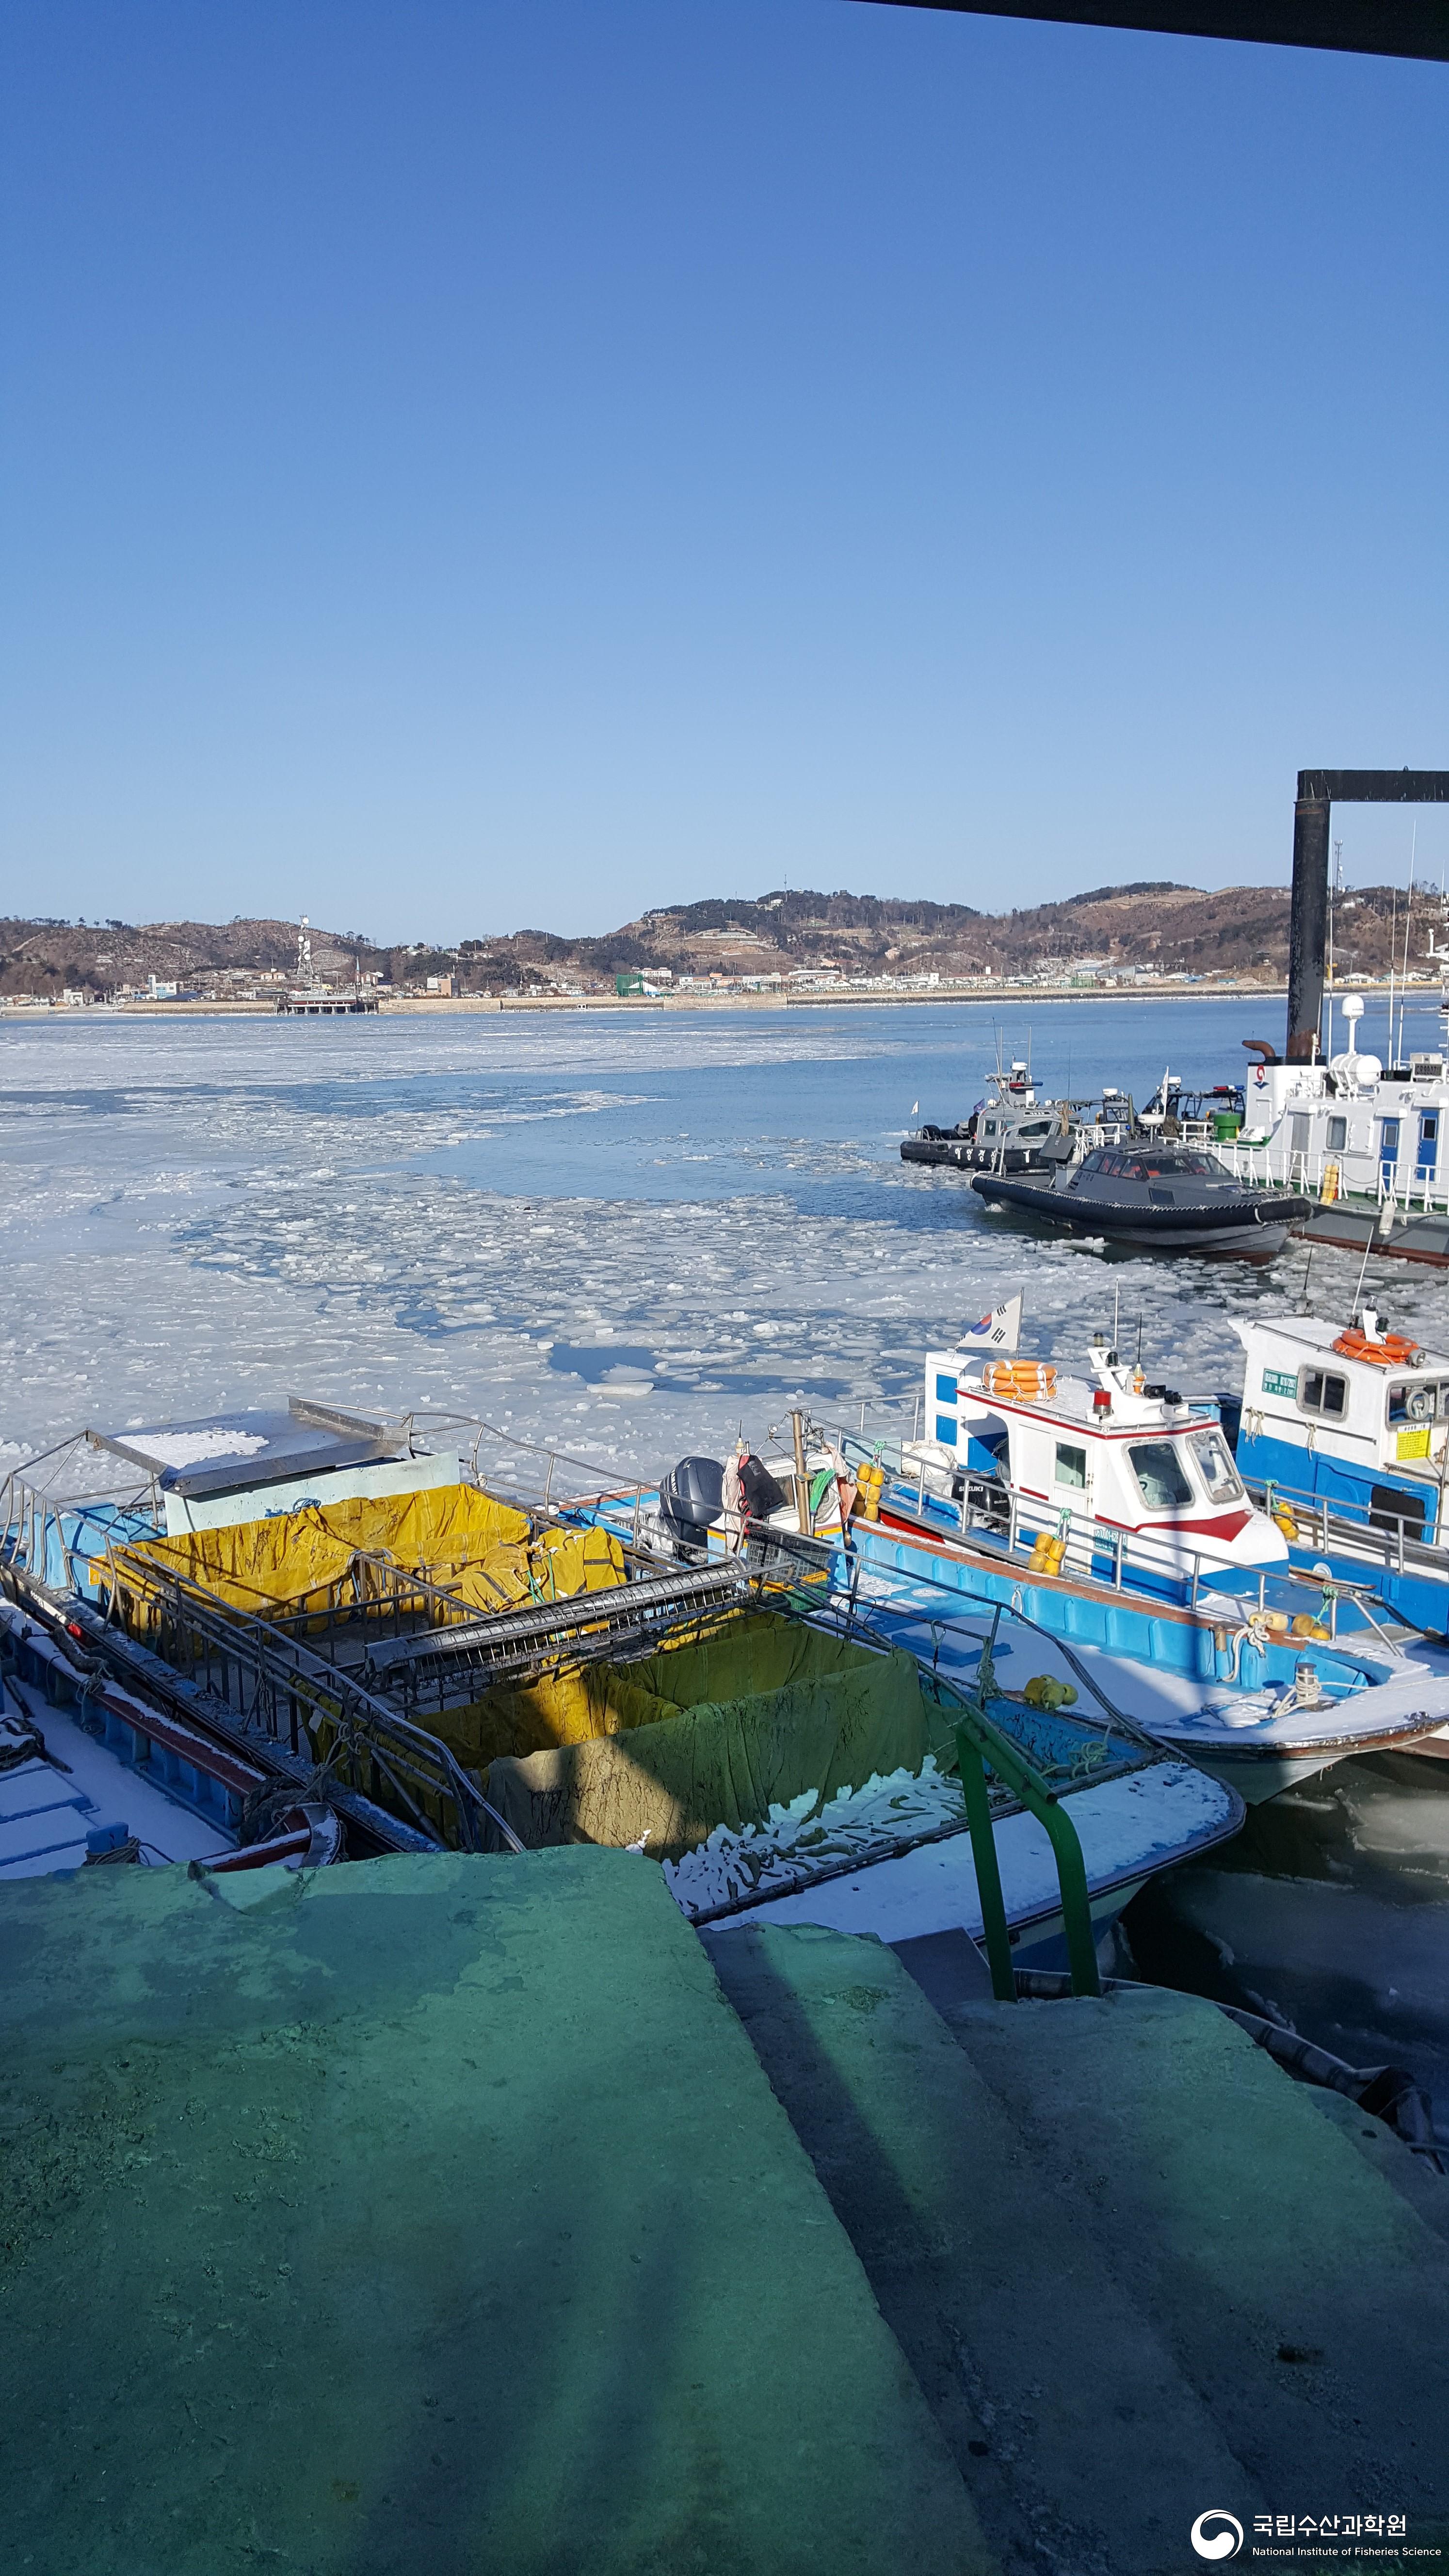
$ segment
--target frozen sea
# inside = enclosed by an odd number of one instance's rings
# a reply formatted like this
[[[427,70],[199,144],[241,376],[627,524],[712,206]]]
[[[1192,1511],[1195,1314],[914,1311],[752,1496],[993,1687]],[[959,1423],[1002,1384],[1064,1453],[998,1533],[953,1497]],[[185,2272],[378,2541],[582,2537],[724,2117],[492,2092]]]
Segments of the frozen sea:
[[[1231,1317],[1296,1296],[1304,1257],[1290,1251],[1272,1265],[1114,1257],[1039,1241],[982,1207],[961,1175],[904,1167],[896,1148],[917,1115],[948,1124],[980,1098],[997,1055],[997,1022],[990,1006],[723,1013],[163,1022],[93,1013],[2,1021],[4,1439],[33,1448],[84,1422],[111,1427],[302,1392],[365,1409],[478,1415],[518,1441],[551,1443],[609,1469],[653,1471],[689,1447],[717,1448],[740,1427],[757,1439],[802,1396],[824,1422],[912,1403],[923,1351],[1022,1286],[1029,1348],[1073,1360],[1114,1308],[1154,1369],[1194,1387],[1240,1382]],[[1000,1026],[1008,1054],[1028,1051],[1043,1089],[1088,1092],[1111,1079],[1145,1098],[1169,1062],[1188,1084],[1220,1078],[1245,1063],[1239,1041],[1282,1006],[1138,1001],[1041,1006]],[[1400,1264],[1391,1286],[1395,1322],[1426,1326],[1443,1284]],[[1350,1257],[1316,1255],[1314,1293],[1347,1299],[1356,1271]]]
[[[822,1422],[909,1420],[924,1353],[1020,1287],[1026,1298],[1025,1349],[1074,1363],[1119,1301],[1122,1340],[1190,1390],[1241,1385],[1234,1317],[1297,1303],[1305,1256],[1291,1247],[1270,1264],[1132,1257],[1043,1242],[983,1208],[962,1176],[902,1166],[898,1140],[920,1118],[948,1125],[981,1098],[998,1053],[1030,1056],[1041,1089],[1088,1094],[1113,1081],[1144,1099],[1169,1064],[1190,1089],[1240,1072],[1245,1036],[1281,1037],[1282,1003],[1130,999],[998,1011],[990,1004],[722,1012],[166,1022],[96,1013],[0,1017],[3,1172],[0,1342],[5,1358],[1,1461],[13,1462],[87,1423],[110,1429],[305,1393],[353,1407],[484,1421],[482,1464],[523,1469],[544,1444],[611,1475],[654,1474],[690,1448],[719,1452],[741,1427],[756,1443],[801,1398]],[[1402,1761],[1394,1778],[1355,1765],[1263,1812],[1229,1866],[1194,1873],[1168,1923],[1135,1927],[1161,1972],[1274,1999],[1327,2046],[1414,2062],[1449,2106],[1448,1782]],[[1394,1326],[1443,1343],[1449,1299],[1443,1275],[1389,1262],[1375,1267]],[[1313,1304],[1346,1312],[1359,1264],[1322,1250],[1313,1262]]]

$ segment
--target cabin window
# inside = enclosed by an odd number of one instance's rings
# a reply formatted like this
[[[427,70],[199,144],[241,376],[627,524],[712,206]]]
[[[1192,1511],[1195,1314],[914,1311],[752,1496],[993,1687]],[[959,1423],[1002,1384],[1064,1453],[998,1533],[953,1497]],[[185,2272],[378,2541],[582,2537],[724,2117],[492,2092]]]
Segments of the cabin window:
[[[993,1120],[986,1120],[983,1125],[983,1134],[987,1136],[994,1136],[997,1132],[997,1122]]]
[[[1051,1130],[1051,1122],[1047,1120],[1022,1124],[1017,1131],[1020,1139],[1029,1140],[1047,1136]]]
[[[958,1428],[955,1416],[938,1414],[936,1418],[936,1439],[938,1443],[953,1447],[957,1445]]]
[[[1300,1373],[1298,1395],[1300,1409],[1334,1419],[1343,1419],[1347,1409],[1347,1380],[1341,1376],[1319,1369],[1307,1368]]]
[[[1241,1498],[1243,1491],[1224,1438],[1217,1429],[1208,1429],[1193,1435],[1190,1444],[1210,1498],[1214,1503],[1225,1504]]]
[[[1391,1384],[1388,1390],[1388,1420],[1391,1425],[1432,1423],[1447,1409],[1445,1401],[1449,1388],[1437,1382],[1412,1381]]]
[[[1337,1152],[1345,1150],[1347,1142],[1347,1117],[1335,1116],[1328,1119],[1327,1126],[1327,1147],[1330,1152]]]
[[[1311,1134],[1311,1118],[1306,1114],[1294,1114],[1290,1119],[1290,1150],[1295,1154],[1305,1154],[1310,1150]]]
[[[1128,1454],[1143,1500],[1151,1511],[1173,1510],[1193,1500],[1193,1490],[1175,1448],[1170,1442],[1135,1445],[1129,1448]]]
[[[936,1400],[942,1404],[954,1405],[957,1401],[958,1383],[954,1376],[938,1373],[935,1384]]]
[[[1071,1444],[1057,1443],[1055,1451],[1055,1481],[1058,1486],[1084,1491],[1087,1481],[1087,1464],[1085,1448]]]
[[[1170,1146],[1150,1156],[1139,1158],[1121,1158],[1117,1167],[1128,1180],[1149,1182],[1182,1177],[1222,1179],[1224,1167],[1207,1156],[1175,1149]]]

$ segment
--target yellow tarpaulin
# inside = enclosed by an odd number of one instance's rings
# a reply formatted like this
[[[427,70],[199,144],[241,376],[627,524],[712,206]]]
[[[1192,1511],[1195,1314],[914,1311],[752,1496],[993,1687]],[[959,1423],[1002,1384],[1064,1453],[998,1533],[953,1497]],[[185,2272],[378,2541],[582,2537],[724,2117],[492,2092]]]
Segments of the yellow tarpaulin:
[[[624,1578],[619,1543],[601,1530],[550,1529],[531,1539],[528,1516],[471,1485],[460,1484],[391,1497],[356,1498],[229,1527],[158,1539],[127,1551],[131,1571],[150,1563],[193,1582],[241,1612],[274,1617],[323,1612],[334,1587],[354,1576],[364,1592],[382,1589],[387,1578],[364,1560],[375,1557],[458,1596],[461,1616],[534,1598],[545,1601],[616,1584]],[[445,1620],[450,1614],[439,1605],[433,1614]]]

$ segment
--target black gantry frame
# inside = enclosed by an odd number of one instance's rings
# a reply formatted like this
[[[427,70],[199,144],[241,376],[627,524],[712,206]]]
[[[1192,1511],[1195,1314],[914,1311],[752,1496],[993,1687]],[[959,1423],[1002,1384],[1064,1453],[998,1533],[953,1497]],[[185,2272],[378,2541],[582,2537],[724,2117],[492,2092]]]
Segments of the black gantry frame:
[[[1419,804],[1449,803],[1449,771],[1300,770],[1295,811],[1286,1056],[1291,1061],[1312,1061],[1317,1053],[1324,991],[1331,805],[1337,802]]]
[[[927,7],[979,14],[1449,62],[1449,0],[884,0],[884,5]]]

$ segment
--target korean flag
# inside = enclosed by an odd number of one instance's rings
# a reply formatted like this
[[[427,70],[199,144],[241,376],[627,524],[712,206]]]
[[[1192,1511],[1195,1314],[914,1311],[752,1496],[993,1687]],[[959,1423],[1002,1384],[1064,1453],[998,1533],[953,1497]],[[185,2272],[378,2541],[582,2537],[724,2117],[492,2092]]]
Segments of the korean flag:
[[[977,1344],[1008,1353],[1014,1353],[1018,1350],[1024,1296],[1020,1293],[962,1332],[959,1348],[966,1349]]]

